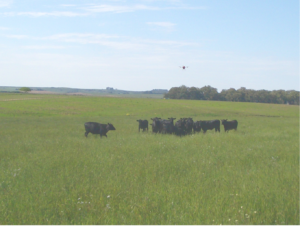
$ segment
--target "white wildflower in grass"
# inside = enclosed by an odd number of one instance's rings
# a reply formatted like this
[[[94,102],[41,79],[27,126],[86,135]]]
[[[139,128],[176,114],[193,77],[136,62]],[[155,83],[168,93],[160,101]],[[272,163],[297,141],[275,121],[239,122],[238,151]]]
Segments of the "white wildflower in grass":
[[[228,221],[231,221],[231,219],[228,219]]]
[[[257,213],[257,211],[254,211],[254,213]]]
[[[111,208],[109,204],[106,204],[106,208],[110,209]]]
[[[235,195],[238,196],[238,194]]]
[[[241,210],[243,207],[244,206],[241,206]]]
[[[110,195],[108,195],[107,198],[110,198]]]
[[[80,200],[80,198],[77,199]]]
[[[81,210],[81,208],[78,209]]]

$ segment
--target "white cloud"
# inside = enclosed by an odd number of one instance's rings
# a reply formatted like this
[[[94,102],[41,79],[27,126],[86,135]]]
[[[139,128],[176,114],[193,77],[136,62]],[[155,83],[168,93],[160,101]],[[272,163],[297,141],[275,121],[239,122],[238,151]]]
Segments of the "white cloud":
[[[78,38],[88,38],[95,39],[112,38],[118,38],[121,36],[113,35],[101,34],[83,33],[64,33],[62,34],[58,34],[47,37],[45,38],[50,39],[61,39]]]
[[[189,42],[176,41],[166,40],[155,40],[147,39],[143,39],[139,41],[142,42],[151,44],[155,44],[164,46],[168,45],[169,46],[199,46],[199,43]]]
[[[70,17],[83,16],[87,16],[90,14],[88,13],[80,13],[64,11],[56,11],[54,12],[9,12],[1,13],[2,15],[7,16],[28,16],[37,17],[48,16],[63,17],[61,16]]]
[[[11,28],[4,27],[0,27],[0,30],[9,30]]]
[[[66,7],[75,7],[77,5],[73,4],[62,4],[59,6]]]
[[[154,25],[164,27],[173,27],[176,25],[174,23],[166,22],[147,22],[148,25]]]
[[[128,38],[114,35],[100,34],[77,33],[70,33],[66,34],[59,34],[46,37],[40,39],[58,40],[57,41],[85,44],[95,44],[110,47],[116,49],[140,49],[145,46],[143,44],[136,41],[128,40]]]
[[[13,0],[0,0],[0,7],[6,7],[10,6],[13,2]]]
[[[94,13],[106,13],[104,12],[120,13],[133,12],[143,10],[167,10],[172,9],[170,10],[184,9],[189,10],[202,9],[206,9],[203,7],[192,7],[184,5],[177,6],[161,7],[151,6],[142,4],[130,5],[122,5],[96,4],[91,4],[85,7],[81,7],[81,10],[85,10],[82,12],[63,11],[43,12],[6,12],[0,13],[0,15],[7,16],[22,16],[43,17],[47,16],[62,17],[71,17],[84,16],[88,16]],[[12,0],[0,0],[0,7],[9,6],[12,2]],[[78,5],[70,4],[61,4],[60,7],[79,7]],[[163,25],[163,24],[159,26],[171,26],[169,25]]]
[[[120,13],[129,12],[133,12],[139,10],[158,10],[161,8],[142,5],[125,6],[109,5],[91,5],[93,6],[86,7],[85,10],[96,13],[109,12]]]
[[[45,45],[32,45],[28,46],[23,46],[24,49],[37,50],[52,49],[64,49],[65,47],[66,46],[61,46]]]
[[[192,10],[203,9],[207,9],[204,7],[192,7],[183,5],[181,6],[160,7],[157,7],[145,5],[141,4],[128,6],[126,5],[107,5],[103,4],[101,5],[93,5],[84,8],[85,10],[96,13],[111,12],[117,13],[134,12],[140,10],[155,10],[178,9]]]
[[[64,34],[59,34],[43,37],[35,37],[24,35],[6,35],[7,38],[21,39],[44,40],[57,41],[69,43],[88,44],[93,44],[105,46],[116,49],[128,49],[135,50],[139,51],[143,49],[161,49],[168,48],[168,46],[174,47],[191,46],[199,46],[199,43],[188,42],[184,42],[168,40],[159,40],[147,39],[135,38],[124,36],[112,35],[104,34],[82,33],[62,33]]]
[[[6,35],[6,37],[11,38],[18,39],[22,39],[31,38],[29,36],[25,35]]]
[[[175,24],[174,23],[166,22],[147,22],[148,25],[153,26],[157,26],[165,29],[167,29],[165,30],[169,32],[174,31]]]

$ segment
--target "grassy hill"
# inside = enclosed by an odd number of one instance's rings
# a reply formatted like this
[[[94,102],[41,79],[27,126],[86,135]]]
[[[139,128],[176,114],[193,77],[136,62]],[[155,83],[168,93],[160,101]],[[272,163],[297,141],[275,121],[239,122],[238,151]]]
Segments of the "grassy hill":
[[[0,93],[0,179],[0,224],[299,224],[299,108],[295,106],[267,104],[207,101],[151,99],[147,98],[119,98],[94,96],[42,95]],[[173,117],[191,117],[195,120],[223,119],[238,120],[238,130],[225,133],[222,127],[220,134],[211,131],[180,137],[169,135],[153,134],[149,132],[139,133],[137,119],[149,119],[156,116],[164,118]],[[90,121],[112,123],[117,130],[108,132],[108,139],[94,135],[84,136],[84,123]]]
[[[154,89],[150,91],[131,91],[121,90],[115,89],[108,87],[105,89],[80,89],[76,88],[54,87],[28,87],[32,90],[31,94],[59,94],[80,95],[89,95],[104,96],[125,97],[147,98],[163,98],[163,94],[168,92],[168,90],[162,89]],[[20,87],[16,87],[0,86],[0,93],[3,92],[9,92],[7,93],[13,92],[18,93]]]

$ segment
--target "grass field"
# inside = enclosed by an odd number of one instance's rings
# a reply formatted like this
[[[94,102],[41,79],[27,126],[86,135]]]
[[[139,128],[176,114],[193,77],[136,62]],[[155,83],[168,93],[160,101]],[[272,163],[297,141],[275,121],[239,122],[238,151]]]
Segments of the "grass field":
[[[0,94],[0,224],[299,224],[299,106],[247,103],[129,98],[120,98],[50,95]],[[209,132],[180,137],[169,135],[152,134],[150,128],[148,133],[138,133],[137,119],[149,119],[156,116],[164,118],[173,117],[191,117],[195,120],[224,119],[239,121],[238,130],[227,133],[221,127],[221,133]],[[94,135],[84,136],[84,124],[88,121],[106,123],[111,122],[117,130],[108,132],[108,139]]]

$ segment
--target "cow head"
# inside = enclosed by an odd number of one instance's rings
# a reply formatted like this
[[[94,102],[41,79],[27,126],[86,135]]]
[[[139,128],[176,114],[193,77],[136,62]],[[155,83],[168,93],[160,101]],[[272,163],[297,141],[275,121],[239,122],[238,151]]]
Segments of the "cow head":
[[[193,119],[191,118],[187,118],[186,121],[187,122],[193,123]]]
[[[178,120],[175,124],[176,127],[181,128],[184,126],[184,123],[182,119]]]
[[[108,123],[106,127],[107,130],[116,130],[114,126],[112,124]]]
[[[228,119],[224,119],[222,120],[221,121],[223,126],[225,122],[226,124],[227,120]]]
[[[158,120],[162,118],[154,117],[156,118],[151,118],[151,120]]]

